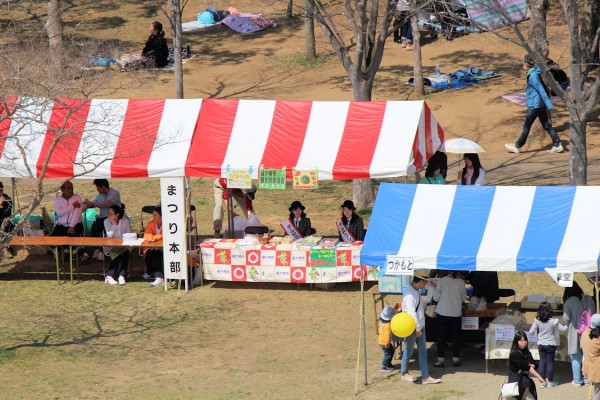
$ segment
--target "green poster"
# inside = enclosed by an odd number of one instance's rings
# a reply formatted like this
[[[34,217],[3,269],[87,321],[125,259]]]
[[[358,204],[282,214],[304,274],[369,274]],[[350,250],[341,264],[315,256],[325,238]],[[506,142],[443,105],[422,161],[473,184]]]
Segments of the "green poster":
[[[280,170],[278,169],[260,169],[259,180],[259,187],[262,189],[286,189],[286,169],[285,167]]]
[[[311,267],[336,267],[336,248],[312,248],[310,251],[310,263]]]

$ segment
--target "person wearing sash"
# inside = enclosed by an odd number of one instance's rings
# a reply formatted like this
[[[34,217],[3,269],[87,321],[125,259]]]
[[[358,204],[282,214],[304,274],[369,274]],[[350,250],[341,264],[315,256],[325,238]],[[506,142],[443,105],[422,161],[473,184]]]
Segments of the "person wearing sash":
[[[312,233],[311,222],[304,212],[305,208],[300,201],[297,200],[292,202],[289,208],[290,213],[289,218],[283,221],[281,225],[286,235],[292,236],[296,239],[299,239],[308,236]]]
[[[340,241],[343,241],[349,243],[357,241],[363,241],[366,233],[364,226],[363,219],[355,213],[356,208],[351,200],[347,200],[341,205],[342,211],[342,217],[336,221]]]

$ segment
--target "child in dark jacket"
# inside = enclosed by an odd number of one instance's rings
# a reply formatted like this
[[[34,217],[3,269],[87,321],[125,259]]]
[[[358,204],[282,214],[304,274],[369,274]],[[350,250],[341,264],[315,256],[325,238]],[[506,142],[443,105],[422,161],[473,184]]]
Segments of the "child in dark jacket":
[[[397,312],[391,307],[387,306],[382,311],[380,315],[379,338],[379,343],[383,351],[383,358],[381,368],[381,372],[392,372],[394,368],[392,364],[392,360],[394,355],[395,349],[391,342],[392,336],[390,321]]]

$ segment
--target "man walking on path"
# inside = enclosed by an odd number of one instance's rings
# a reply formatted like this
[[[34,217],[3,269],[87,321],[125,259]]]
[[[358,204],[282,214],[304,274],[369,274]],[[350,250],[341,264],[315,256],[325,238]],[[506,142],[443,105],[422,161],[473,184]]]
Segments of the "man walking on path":
[[[541,71],[539,67],[535,66],[535,61],[527,54],[523,68],[528,71],[526,81],[527,115],[524,122],[522,132],[515,144],[508,143],[504,145],[508,151],[512,153],[520,153],[520,148],[525,144],[534,121],[539,118],[541,124],[551,137],[553,144],[548,153],[562,153],[564,149],[557,134],[548,118],[547,110],[552,110],[553,106],[544,86],[541,79]]]

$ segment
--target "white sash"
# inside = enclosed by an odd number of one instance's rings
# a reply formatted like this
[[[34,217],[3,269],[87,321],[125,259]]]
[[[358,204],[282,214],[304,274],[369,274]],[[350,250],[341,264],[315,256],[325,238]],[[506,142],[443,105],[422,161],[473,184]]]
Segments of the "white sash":
[[[343,223],[341,219],[341,218],[336,221],[337,228],[344,242],[349,243],[355,242],[356,240],[354,237]]]
[[[296,227],[290,218],[286,219],[280,224],[286,234],[293,237],[296,240],[303,238],[303,237]]]

